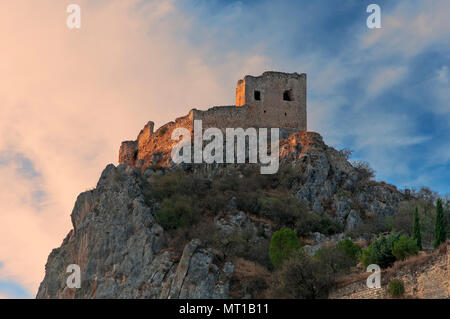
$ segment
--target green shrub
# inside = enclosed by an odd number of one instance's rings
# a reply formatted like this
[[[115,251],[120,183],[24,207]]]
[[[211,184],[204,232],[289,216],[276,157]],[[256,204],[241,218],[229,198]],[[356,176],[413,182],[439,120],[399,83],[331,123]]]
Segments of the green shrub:
[[[189,196],[205,197],[211,190],[211,182],[205,178],[200,177],[190,174],[188,174],[180,170],[176,170],[164,175],[159,175],[153,176],[150,185],[150,191],[149,195],[153,196],[157,200],[161,200],[165,198],[170,197],[175,194],[179,195],[181,194]]]
[[[446,219],[444,215],[443,204],[441,199],[439,198],[436,202],[436,216],[435,225],[434,236],[434,240],[433,244],[435,248],[439,246],[441,243],[446,241],[447,236],[446,232],[447,230]]]
[[[361,247],[353,243],[351,239],[349,238],[345,238],[345,239],[340,241],[336,244],[336,248],[339,250],[347,256],[352,259],[353,263],[353,265],[357,264],[358,261],[361,253]]]
[[[237,201],[237,208],[240,210],[253,214],[258,215],[260,211],[260,204],[259,200],[260,196],[261,195],[256,192],[241,192],[236,195]]]
[[[416,242],[419,249],[420,250],[422,250],[422,241],[420,221],[418,210],[417,206],[415,209],[414,216],[413,233],[413,237]]]
[[[295,232],[289,229],[283,229],[274,233],[271,239],[269,251],[270,260],[275,267],[278,267],[282,264],[283,260],[290,256],[292,253],[300,248],[299,238],[297,236]]]
[[[411,255],[415,255],[418,253],[419,249],[415,240],[411,239],[409,239],[404,235],[403,235],[395,242],[393,247],[392,249],[392,253],[398,261],[399,260],[403,260],[407,257]]]
[[[281,166],[276,174],[256,174],[257,178],[258,184],[263,186],[263,188],[270,188],[274,189],[277,188],[281,188],[286,190],[291,188],[294,182],[298,177],[298,171],[294,167],[290,166]]]
[[[181,227],[187,227],[192,225],[196,220],[197,215],[198,211],[196,207],[192,198],[185,195],[175,195],[170,198],[166,198],[161,202],[160,209],[156,213],[156,218],[158,223],[165,229],[173,229]]]
[[[325,214],[323,216],[318,214],[314,212],[308,212],[310,213],[300,215],[297,219],[295,223],[295,230],[299,236],[305,236],[310,233],[317,232],[327,235],[331,235],[342,232],[344,227],[343,225],[332,219]]]
[[[435,208],[433,204],[434,196],[430,191],[421,191],[422,195],[414,193],[410,200],[401,202],[399,204],[398,213],[393,217],[395,226],[394,230],[409,236],[418,238],[418,233],[414,233],[414,230],[418,231],[420,229],[421,246],[432,246],[434,237],[435,217],[436,217]],[[416,216],[418,215],[420,225],[417,225],[420,227],[413,227],[416,222]],[[418,210],[417,214],[415,213],[416,209]]]
[[[393,298],[397,298],[403,295],[404,293],[404,285],[402,281],[398,279],[394,279],[390,281],[389,286],[389,292],[390,294]]]
[[[273,221],[278,225],[286,227],[294,227],[297,220],[301,217],[307,215],[305,209],[301,202],[296,198],[288,194],[284,195],[282,195],[269,197],[265,196],[260,197],[258,202],[260,209],[260,215]]]
[[[388,267],[394,263],[396,259],[392,252],[395,243],[401,236],[397,233],[392,233],[388,235],[384,235],[380,236],[377,240],[370,244],[368,248],[362,251],[361,258],[362,264],[366,267],[371,264],[376,264],[383,268]]]

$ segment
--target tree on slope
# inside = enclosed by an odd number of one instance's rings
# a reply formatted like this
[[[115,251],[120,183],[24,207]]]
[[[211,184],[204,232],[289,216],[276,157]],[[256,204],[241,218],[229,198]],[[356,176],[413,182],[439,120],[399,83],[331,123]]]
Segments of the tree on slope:
[[[418,209],[416,206],[414,214],[413,234],[413,238],[416,242],[419,249],[420,250],[422,250],[422,240],[420,227],[420,223],[418,211]]]
[[[446,222],[445,218],[441,199],[438,199],[436,205],[436,218],[435,225],[434,242],[434,246],[435,248],[439,246],[442,242],[445,242],[446,238]]]

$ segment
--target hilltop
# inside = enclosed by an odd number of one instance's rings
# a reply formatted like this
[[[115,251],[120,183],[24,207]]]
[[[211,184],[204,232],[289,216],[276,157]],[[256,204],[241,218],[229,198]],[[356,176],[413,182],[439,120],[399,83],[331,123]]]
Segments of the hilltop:
[[[327,298],[334,287],[331,297],[357,296],[361,288],[360,281],[350,293],[342,282],[353,284],[352,273],[364,271],[361,265],[379,263],[384,268],[392,266],[394,262],[418,254],[420,249],[417,239],[411,239],[414,208],[419,207],[424,250],[430,250],[433,242],[434,204],[436,195],[427,189],[418,192],[402,192],[392,185],[374,180],[374,172],[366,162],[349,162],[351,151],[335,149],[325,144],[321,135],[307,130],[306,87],[306,74],[273,72],[266,72],[259,76],[246,76],[237,82],[235,106],[215,106],[204,111],[193,109],[187,114],[154,130],[154,123],[149,121],[134,140],[122,142],[119,152],[119,166],[110,164],[103,171],[95,189],[79,194],[71,215],[73,226],[59,248],[54,249],[48,257],[45,276],[39,288],[38,298]],[[184,145],[206,149],[207,143],[203,138],[214,131],[214,161],[209,161],[201,154],[199,161],[191,161],[198,155],[182,150],[188,161],[176,161],[172,152],[178,143],[180,129]],[[81,288],[68,288],[66,268],[72,264],[79,265],[81,273]],[[239,139],[221,139],[230,129],[247,133],[248,140],[241,149],[241,162],[235,161],[239,156]],[[261,156],[265,152],[270,160],[276,159],[276,174],[263,174]],[[423,257],[429,262],[415,278],[425,278],[434,261],[442,259]],[[440,277],[448,268],[439,266],[433,273]],[[415,281],[407,279],[409,292]],[[250,161],[256,153],[261,161]],[[270,138],[263,135],[269,128],[271,132]],[[446,227],[443,219],[441,238]]]
[[[311,250],[317,250],[325,241],[336,241],[344,237],[344,232],[355,232],[355,236],[370,235],[367,225],[375,225],[378,217],[394,215],[404,195],[391,185],[373,181],[364,169],[352,165],[342,153],[326,145],[319,134],[311,132],[297,132],[280,141],[280,171],[273,175],[260,175],[248,164],[233,164],[162,167],[150,167],[143,169],[122,164],[116,167],[111,164],[105,168],[95,189],[82,193],[78,197],[71,215],[73,227],[60,246],[51,252],[46,267],[46,274],[37,294],[39,298],[216,298],[264,296],[270,284],[266,279],[273,270],[268,257],[269,241],[274,231],[284,227],[294,228],[307,242]],[[80,289],[66,288],[66,266],[74,263],[80,265],[82,282]]]

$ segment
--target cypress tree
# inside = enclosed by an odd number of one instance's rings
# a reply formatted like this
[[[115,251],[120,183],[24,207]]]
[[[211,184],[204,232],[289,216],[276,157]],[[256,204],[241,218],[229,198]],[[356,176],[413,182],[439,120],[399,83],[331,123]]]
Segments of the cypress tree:
[[[416,242],[419,249],[420,250],[422,250],[422,241],[420,227],[420,223],[418,211],[418,209],[416,206],[414,214],[413,234],[413,238]]]
[[[434,242],[434,246],[435,248],[439,246],[442,242],[445,242],[446,238],[446,221],[444,215],[442,203],[442,199],[438,199],[436,205],[436,218],[435,225]]]

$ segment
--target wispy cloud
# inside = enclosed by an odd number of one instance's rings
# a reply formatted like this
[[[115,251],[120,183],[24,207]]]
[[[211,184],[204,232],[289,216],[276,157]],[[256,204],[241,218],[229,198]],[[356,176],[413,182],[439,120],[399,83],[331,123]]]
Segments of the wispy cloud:
[[[361,1],[346,2],[339,6],[330,1],[329,7],[310,1],[276,1],[241,2],[215,1],[78,1],[82,9],[82,26],[80,30],[68,30],[65,25],[67,1],[42,0],[32,6],[27,0],[0,3],[0,37],[3,43],[0,64],[0,103],[2,110],[0,121],[0,240],[1,280],[17,282],[33,295],[44,273],[44,264],[50,250],[58,245],[71,226],[69,214],[78,193],[94,185],[106,164],[117,160],[118,148],[122,140],[135,138],[140,128],[150,119],[159,125],[185,114],[191,108],[233,104],[236,81],[246,74],[258,74],[267,70],[308,72],[308,109],[310,128],[323,134],[326,142],[335,146],[354,148],[358,157],[371,162],[381,177],[400,184],[419,180],[413,174],[428,174],[420,168],[434,167],[426,182],[450,192],[450,186],[443,179],[450,155],[446,154],[450,127],[448,67],[449,63],[449,2],[444,0],[430,2],[402,1],[383,6],[383,29],[369,31],[365,26],[365,7]],[[434,54],[431,64],[427,59],[427,54]]]
[[[20,299],[29,298],[33,296],[20,285],[14,282],[6,281],[0,281],[0,299],[16,299],[18,298]]]
[[[450,42],[449,32],[450,28],[450,22],[448,14],[450,10],[450,2],[443,0],[437,0],[426,2],[415,0],[410,1],[399,1],[392,10],[387,12],[383,11],[383,27],[375,32],[368,32],[361,35],[361,48],[366,49],[376,58],[381,55],[413,57],[428,49],[446,50]]]
[[[186,41],[188,34],[195,31],[193,20],[171,1],[79,1],[82,11],[82,26],[80,30],[69,30],[66,26],[66,7],[71,1],[44,0],[34,5],[27,1],[17,1],[0,4],[0,35],[3,44],[0,65],[0,102],[2,106],[0,121],[0,152],[2,156],[0,167],[0,243],[0,258],[4,265],[0,270],[0,280],[16,281],[34,295],[44,274],[44,264],[51,249],[58,246],[71,227],[69,215],[77,194],[95,185],[102,169],[108,163],[117,161],[118,148],[122,140],[135,138],[140,128],[150,119],[160,125],[186,113],[192,107],[203,108],[218,103],[232,105],[234,85],[244,72],[260,69],[265,60],[264,55],[231,50],[220,54],[226,58],[223,62],[206,63],[210,50],[207,43],[197,44]]]

